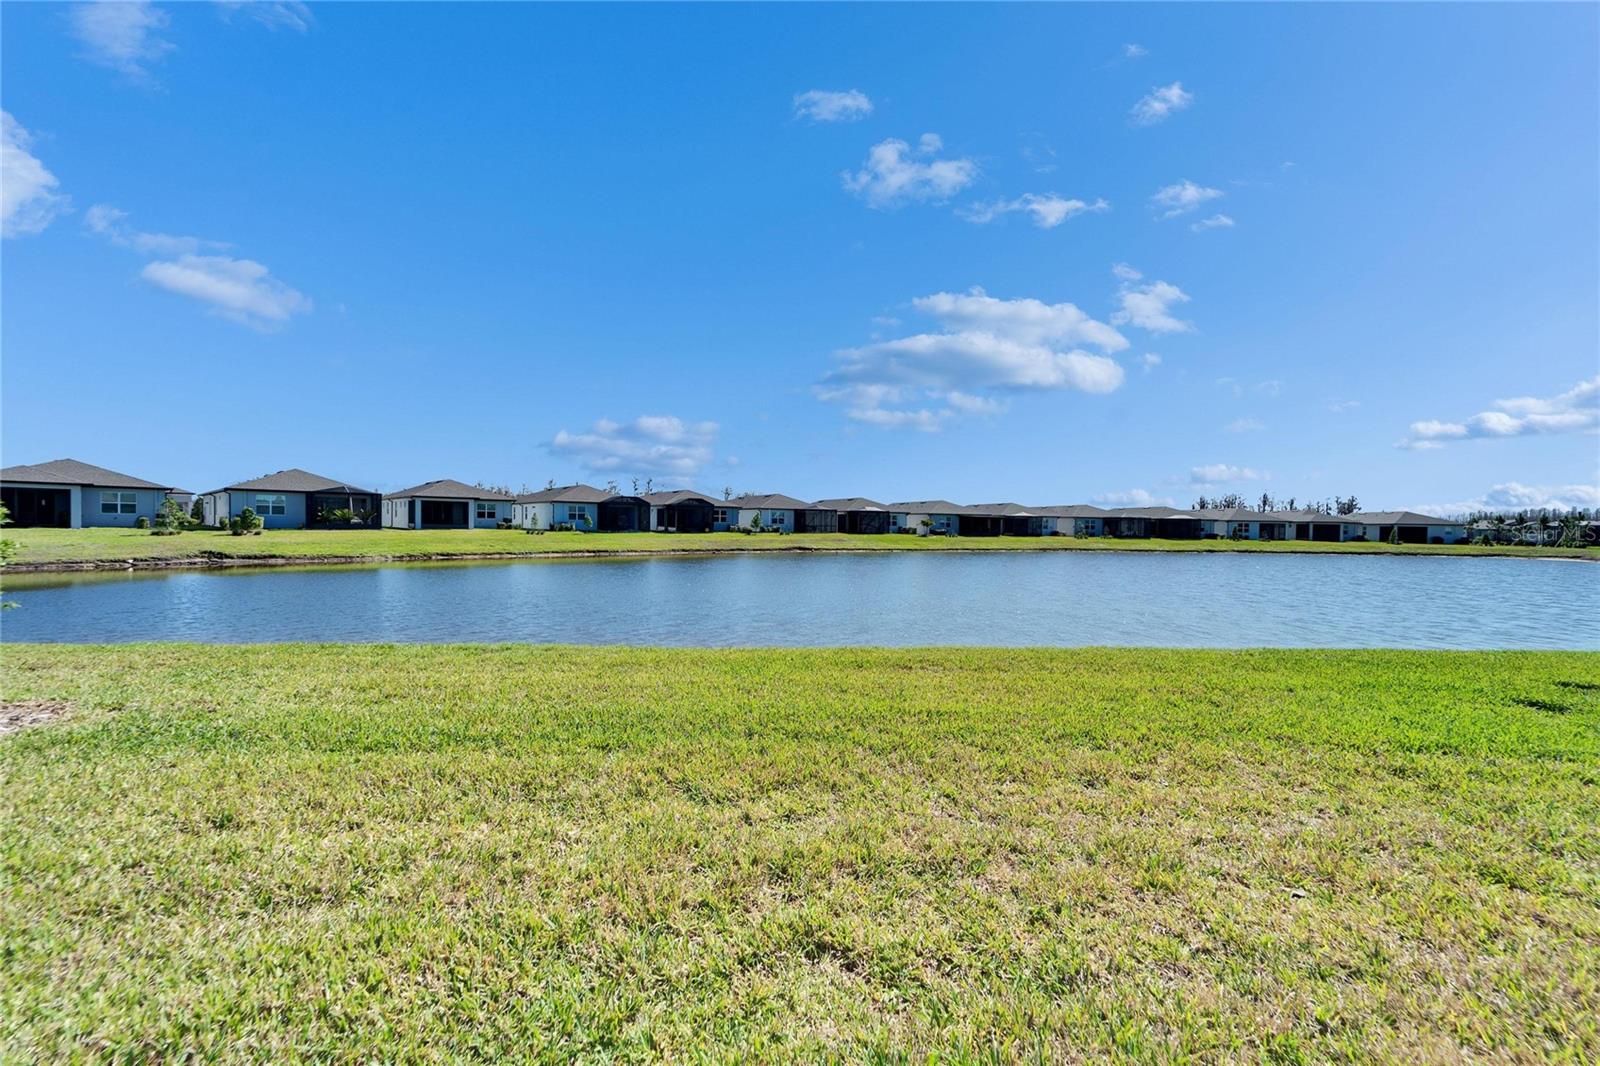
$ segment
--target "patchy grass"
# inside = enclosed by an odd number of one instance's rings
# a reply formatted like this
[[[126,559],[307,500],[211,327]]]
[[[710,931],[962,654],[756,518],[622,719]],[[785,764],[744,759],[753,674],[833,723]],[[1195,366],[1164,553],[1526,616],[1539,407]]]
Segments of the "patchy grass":
[[[907,535],[775,534],[548,533],[535,535],[516,530],[275,530],[244,538],[213,530],[190,531],[176,536],[154,537],[147,531],[105,528],[65,529],[21,528],[6,531],[19,545],[16,565],[142,560],[291,558],[304,561],[566,553],[815,550],[1081,550],[1298,552],[1534,556],[1600,559],[1600,550],[1509,546],[1439,545],[1391,545],[1376,543],[1275,542],[1047,537],[920,537]]]
[[[614,1059],[970,1059],[1595,1061],[1600,1045],[1600,654],[1532,653],[586,649],[516,646],[4,646],[0,699],[70,704],[68,718],[0,740],[0,1061]]]

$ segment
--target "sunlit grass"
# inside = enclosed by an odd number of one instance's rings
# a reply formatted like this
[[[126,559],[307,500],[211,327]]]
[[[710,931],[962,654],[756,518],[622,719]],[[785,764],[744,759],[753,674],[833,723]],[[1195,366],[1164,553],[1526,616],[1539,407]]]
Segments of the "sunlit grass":
[[[1593,1061],[1600,1042],[1600,655],[1575,653],[809,650],[722,651],[478,646],[3,647],[0,697],[68,703],[65,719],[0,741],[0,1061],[129,1060],[785,1059],[952,1058]]]
[[[740,551],[803,550],[1062,550],[1316,552],[1407,554],[1554,556],[1600,559],[1600,549],[1566,549],[1517,546],[1391,545],[1375,543],[1277,542],[1046,537],[921,537],[908,535],[790,534],[549,533],[534,535],[518,530],[273,530],[242,538],[211,530],[190,531],[176,536],[153,536],[147,531],[108,528],[60,529],[7,529],[7,536],[19,542],[18,564],[133,560],[278,557],[299,559],[418,558],[459,555],[510,555],[581,552]]]

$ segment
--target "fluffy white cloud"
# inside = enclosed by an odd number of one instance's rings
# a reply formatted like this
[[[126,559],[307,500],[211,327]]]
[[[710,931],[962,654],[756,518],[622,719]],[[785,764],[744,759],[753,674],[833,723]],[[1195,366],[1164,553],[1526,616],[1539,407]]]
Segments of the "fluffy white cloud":
[[[1113,265],[1112,272],[1121,282],[1118,292],[1119,308],[1112,316],[1112,322],[1119,325],[1130,324],[1151,332],[1162,333],[1186,332],[1193,329],[1192,323],[1179,319],[1170,312],[1174,304],[1189,302],[1191,298],[1176,286],[1164,281],[1139,284],[1143,276],[1139,271],[1124,263]]]
[[[923,135],[915,150],[905,141],[892,138],[873,145],[861,170],[841,174],[844,187],[874,208],[888,209],[916,201],[942,203],[974,181],[979,173],[977,164],[968,158],[942,159],[933,158],[943,147],[939,137],[932,133]]]
[[[1214,485],[1250,481],[1265,480],[1268,475],[1254,468],[1237,466],[1223,463],[1218,463],[1193,467],[1190,472],[1190,483],[1196,485]]]
[[[1264,423],[1258,419],[1251,417],[1241,417],[1229,423],[1224,427],[1225,432],[1240,433],[1262,430],[1266,428]]]
[[[83,58],[119,72],[136,81],[147,81],[150,76],[149,66],[158,61],[175,46],[158,35],[169,23],[167,14],[150,3],[139,0],[98,0],[74,5],[70,11],[69,24],[73,35],[83,47]]]
[[[942,329],[838,351],[838,365],[815,387],[817,398],[844,406],[847,417],[870,425],[936,431],[956,417],[1002,411],[1004,393],[1075,389],[1092,393],[1112,392],[1124,382],[1124,370],[1115,360],[1073,347],[1082,343],[1110,352],[1127,348],[1127,340],[1111,326],[1095,320],[1070,303],[1048,304],[1035,299],[1002,300],[976,289],[963,294],[939,293],[913,300],[912,307],[936,320]]]
[[[1493,410],[1483,411],[1462,421],[1423,420],[1411,423],[1409,436],[1396,443],[1398,447],[1421,450],[1441,448],[1447,441],[1593,431],[1600,429],[1600,374],[1556,396],[1546,398],[1526,396],[1495,401]]]
[[[596,472],[672,478],[687,482],[699,474],[710,462],[719,427],[714,421],[687,422],[672,416],[643,416],[626,423],[603,419],[595,422],[589,430],[575,433],[563,429],[556,434],[549,447],[553,452],[575,458],[585,469]]]
[[[1466,514],[1479,511],[1511,511],[1543,509],[1562,510],[1600,508],[1600,485],[1571,484],[1561,485],[1527,485],[1515,481],[1493,485],[1486,493],[1472,499],[1450,503],[1423,504],[1412,508],[1420,513],[1444,516]]]
[[[227,18],[236,13],[241,13],[271,30],[290,29],[305,34],[314,21],[310,8],[298,0],[280,0],[276,3],[269,0],[216,0]]]
[[[1150,199],[1152,206],[1162,212],[1160,218],[1170,219],[1193,211],[1208,201],[1224,196],[1223,191],[1199,185],[1187,179],[1161,188]]]
[[[872,112],[873,104],[867,96],[858,90],[838,91],[818,90],[814,89],[794,95],[793,102],[795,117],[817,122],[858,121]]]
[[[1035,226],[1041,228],[1053,228],[1079,214],[1087,212],[1103,212],[1110,209],[1110,205],[1104,198],[1089,202],[1079,199],[1067,199],[1054,194],[1035,194],[1029,193],[1014,199],[975,204],[958,212],[967,220],[977,223],[988,223],[1014,212],[1025,212],[1030,215]]]
[[[95,204],[85,212],[84,225],[88,230],[120,246],[131,248],[150,255],[172,256],[227,249],[228,243],[187,236],[181,236],[136,230],[126,224],[128,213],[108,204]]]
[[[58,180],[31,151],[32,137],[8,112],[0,111],[0,232],[5,238],[39,233],[59,214],[69,208],[69,198],[57,192]]]
[[[1136,488],[1123,491],[1103,493],[1092,498],[1092,503],[1110,506],[1133,507],[1174,506],[1172,497],[1157,496],[1142,488]]]
[[[292,315],[309,312],[313,307],[310,298],[272,277],[267,267],[252,260],[210,255],[181,254],[175,260],[150,262],[141,270],[141,277],[160,288],[209,304],[214,312],[258,328],[273,328],[285,323]]]
[[[1232,217],[1223,213],[1218,213],[1193,223],[1189,227],[1192,232],[1201,232],[1212,229],[1221,228],[1232,228],[1236,223]]]
[[[1176,112],[1187,109],[1193,103],[1194,95],[1184,90],[1180,81],[1166,86],[1154,88],[1144,97],[1135,104],[1131,111],[1132,120],[1139,125],[1152,125],[1163,121]]]

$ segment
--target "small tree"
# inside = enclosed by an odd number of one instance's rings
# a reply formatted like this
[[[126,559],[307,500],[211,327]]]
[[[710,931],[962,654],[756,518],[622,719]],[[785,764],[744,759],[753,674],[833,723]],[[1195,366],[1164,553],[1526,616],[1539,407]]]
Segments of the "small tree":
[[[1400,532],[1398,524],[1391,526],[1390,532],[1387,541],[1388,544],[1397,546],[1401,544]]]
[[[722,490],[723,498],[725,502],[731,499],[733,494],[733,490],[731,486],[724,486]]]
[[[16,554],[18,547],[16,542],[8,538],[0,537],[0,572]],[[0,504],[0,528],[10,524],[9,510]],[[0,609],[11,608],[15,606],[13,602],[0,601]]]
[[[204,502],[202,497],[196,496],[193,500],[189,513],[190,518],[193,523],[197,525],[204,523]]]
[[[188,526],[189,520],[182,506],[175,500],[167,498],[163,502],[155,520],[154,535],[176,535]]]
[[[252,535],[258,532],[262,525],[262,519],[252,508],[246,507],[236,516],[229,523],[230,532],[235,536]]]

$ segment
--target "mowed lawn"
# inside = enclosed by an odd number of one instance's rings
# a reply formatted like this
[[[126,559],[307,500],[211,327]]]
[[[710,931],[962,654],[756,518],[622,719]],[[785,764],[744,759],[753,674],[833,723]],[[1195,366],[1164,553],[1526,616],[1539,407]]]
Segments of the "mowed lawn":
[[[0,698],[67,706],[61,720],[0,739],[0,1061],[224,1059],[286,1061],[956,1059],[1584,1062],[1600,1058],[1600,655],[1575,653],[790,650],[717,651],[493,646],[5,646],[0,652]]]
[[[216,530],[190,530],[175,536],[155,536],[148,530],[101,528],[68,529],[7,527],[3,535],[19,543],[18,564],[221,558],[370,559],[472,555],[610,552],[828,550],[1064,550],[1332,552],[1351,553],[1540,556],[1600,559],[1600,549],[1510,546],[1446,545],[1392,545],[1375,543],[1279,542],[1048,537],[956,537],[899,535],[706,533],[700,534],[553,532],[535,535],[519,530],[269,530],[253,536],[236,536]]]

